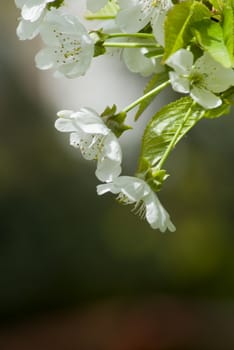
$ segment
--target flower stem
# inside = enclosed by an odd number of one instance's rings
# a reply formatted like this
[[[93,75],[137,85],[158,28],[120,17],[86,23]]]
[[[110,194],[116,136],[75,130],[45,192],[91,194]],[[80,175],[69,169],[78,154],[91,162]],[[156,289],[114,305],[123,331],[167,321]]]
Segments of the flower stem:
[[[108,34],[108,38],[126,37],[142,38],[147,39],[147,38],[150,39],[154,39],[154,35],[150,33],[111,33],[113,34]]]
[[[88,20],[104,20],[115,19],[116,16],[108,15],[97,15],[87,14],[89,15],[85,15],[85,19]]]
[[[170,82],[169,80],[156,87],[144,95],[142,96],[126,107],[124,108],[122,112],[126,113],[128,112],[142,102],[148,98],[155,95],[161,91],[163,89],[170,84]]]
[[[171,152],[175,146],[181,132],[185,124],[190,116],[192,109],[195,105],[196,103],[197,102],[193,101],[192,105],[191,105],[186,114],[183,121],[180,125],[173,137],[163,156],[157,166],[158,169],[160,170],[167,159]],[[188,130],[190,129],[189,127]]]
[[[103,45],[105,47],[123,48],[136,48],[151,47],[156,48],[159,46],[155,43],[149,43],[131,42],[104,42]]]

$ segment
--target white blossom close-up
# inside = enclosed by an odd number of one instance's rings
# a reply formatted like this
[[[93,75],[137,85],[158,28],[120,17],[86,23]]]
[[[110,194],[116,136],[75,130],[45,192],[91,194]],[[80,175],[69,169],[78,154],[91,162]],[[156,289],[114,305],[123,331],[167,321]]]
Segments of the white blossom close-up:
[[[117,198],[121,203],[126,204],[135,204],[134,212],[138,214],[142,217],[146,219],[153,229],[158,229],[162,232],[165,232],[167,229],[172,232],[176,229],[171,221],[168,212],[164,208],[160,202],[156,194],[152,190],[148,184],[143,180],[136,177],[124,176],[116,177],[113,182],[106,184],[102,184],[97,186],[97,193],[100,195],[110,192],[118,195]]]
[[[43,79],[42,93],[48,101],[53,100],[56,104],[56,110],[62,109],[64,105],[71,105],[74,110],[61,110],[55,123],[56,130],[69,133],[69,144],[81,152],[73,151],[76,155],[80,153],[87,160],[94,160],[96,177],[103,183],[97,186],[99,196],[107,192],[116,193],[118,201],[124,204],[133,204],[133,211],[146,219],[153,229],[176,231],[169,215],[158,199],[158,194],[168,176],[165,164],[178,142],[202,119],[215,119],[231,112],[234,96],[233,16],[234,8],[234,1],[130,0],[14,0],[20,14],[16,35],[22,40],[31,39],[38,35],[39,39],[35,45],[42,45],[35,57],[36,67],[42,70],[53,70],[53,76],[61,79],[51,80],[51,74],[41,74],[40,84]],[[141,147],[135,172],[136,176],[121,176],[122,166],[122,152],[119,139],[123,134],[124,151],[126,145],[126,155],[131,154],[130,159],[126,161],[126,167],[131,166],[136,154],[135,145],[139,144],[135,137],[141,140]],[[177,92],[188,95],[174,99],[172,92],[164,90],[170,85]],[[100,110],[100,114],[90,108],[80,108],[81,104]]]
[[[166,63],[169,66],[175,70],[170,72],[169,71],[170,81],[173,89],[181,93],[190,93],[191,97],[199,104],[205,108],[208,109],[216,108],[222,104],[222,99],[215,94],[220,93],[234,85],[234,71],[230,68],[226,68],[216,61],[207,53],[204,54],[194,62],[193,54],[189,51],[185,49],[179,49],[177,52],[170,56]]]
[[[164,44],[164,20],[166,15],[168,11],[173,5],[171,0],[152,1],[152,0],[118,0],[120,10],[117,16],[116,20],[119,26],[123,31],[131,33],[137,32],[144,28],[150,21],[152,26],[154,36],[161,46]]]
[[[36,66],[40,69],[45,70],[54,68],[57,76],[65,76],[68,78],[74,78],[85,74],[91,63],[94,52],[94,44],[86,29],[76,16],[62,14],[55,10],[51,10],[46,17],[41,26],[40,31],[41,36],[47,47],[43,48],[36,56]]]
[[[32,39],[37,35],[38,35],[40,30],[40,26],[47,12],[46,8],[48,3],[50,3],[54,1],[55,0],[38,0],[34,1],[30,0],[15,0],[16,5],[20,10],[21,8],[21,16],[19,24],[17,28],[17,34],[20,40]]]
[[[113,181],[121,173],[122,151],[118,139],[114,134],[104,123],[100,116],[95,111],[88,108],[82,108],[76,112],[65,110],[61,111],[56,114],[60,117],[55,122],[56,129],[62,132],[70,132],[70,143],[74,148],[79,148],[84,158],[88,160],[97,160],[97,164],[96,175],[99,180],[104,182]]]

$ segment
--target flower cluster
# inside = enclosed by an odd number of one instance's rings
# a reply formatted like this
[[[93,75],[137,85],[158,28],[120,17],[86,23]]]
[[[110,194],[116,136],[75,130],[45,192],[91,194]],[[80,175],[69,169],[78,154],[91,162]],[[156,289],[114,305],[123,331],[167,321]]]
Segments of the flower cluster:
[[[138,213],[143,217],[146,216],[147,220],[150,224],[152,228],[158,228],[163,232],[167,229],[174,231],[174,226],[171,222],[168,214],[159,201],[156,195],[150,188],[145,181],[135,177],[119,176],[121,172],[122,153],[118,139],[114,134],[104,123],[98,114],[94,111],[88,108],[83,108],[79,111],[75,112],[66,110],[58,112],[58,118],[54,124],[58,131],[70,133],[70,145],[80,149],[82,156],[87,160],[97,160],[97,168],[95,173],[98,179],[107,184],[98,185],[97,190],[98,194],[103,194],[109,191],[115,194],[119,193],[118,199],[125,204],[130,204],[135,203],[135,208],[139,209]]]
[[[32,39],[39,34],[45,46],[35,55],[36,68],[44,70],[53,69],[56,76],[63,76],[70,79],[85,75],[95,57],[117,51],[130,71],[150,78],[143,95],[119,112],[116,106],[106,108],[101,114],[88,107],[82,108],[78,111],[64,110],[58,112],[58,118],[54,124],[58,131],[70,133],[70,145],[79,149],[85,160],[94,160],[96,164],[95,176],[103,183],[96,187],[99,195],[109,192],[117,195],[117,200],[123,204],[134,204],[133,211],[146,219],[153,229],[174,231],[175,227],[172,223],[169,215],[160,202],[155,192],[159,192],[168,175],[163,166],[175,146],[197,122],[204,118],[215,118],[229,112],[234,94],[234,5],[233,1],[150,0],[87,0],[85,19],[101,20],[100,26],[89,31],[81,22],[80,18],[67,12],[66,0],[15,0],[16,6],[22,11],[16,33],[21,40]],[[180,94],[186,94],[157,111],[149,122],[143,134],[141,152],[136,176],[122,176],[122,153],[119,137],[130,128],[125,123],[129,111],[137,107],[135,120],[142,116],[145,110],[162,90],[169,85]]]
[[[62,5],[64,1],[56,0],[43,0],[33,1],[16,0],[16,4],[21,10],[21,17],[20,22],[17,28],[17,34],[21,40],[31,39],[40,34],[42,39],[47,46],[36,55],[35,61],[38,68],[44,70],[54,68],[57,75],[63,75],[69,78],[74,78],[85,74],[91,63],[94,52],[94,43],[85,27],[81,23],[79,19],[75,16],[66,14],[56,7]]]

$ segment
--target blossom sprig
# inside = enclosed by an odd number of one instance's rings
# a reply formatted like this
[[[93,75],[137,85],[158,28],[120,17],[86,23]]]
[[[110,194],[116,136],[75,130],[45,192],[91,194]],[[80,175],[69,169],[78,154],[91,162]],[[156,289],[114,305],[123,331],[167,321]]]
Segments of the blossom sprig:
[[[157,194],[162,188],[169,174],[165,168],[166,162],[177,144],[203,118],[217,118],[230,112],[234,93],[234,2],[230,0],[222,1],[206,0],[202,1],[180,0],[86,0],[87,12],[84,16],[87,20],[101,20],[100,24],[88,30],[79,17],[66,13],[66,1],[58,0],[14,0],[21,13],[17,33],[21,40],[32,39],[39,34],[45,46],[36,56],[36,66],[40,69],[53,69],[56,75],[72,79],[86,74],[95,57],[117,53],[131,72],[149,78],[142,95],[120,110],[116,105],[107,108],[100,114],[88,107],[76,111],[64,110],[59,112],[55,125],[58,131],[70,133],[70,145],[79,149],[86,160],[94,160],[96,164],[95,176],[103,183],[97,186],[97,192],[101,195],[107,192],[115,193],[119,202],[123,204],[134,204],[135,212],[146,218],[153,229],[174,231],[175,227],[172,223],[169,215],[159,201]],[[118,139],[124,132],[130,132],[134,125],[129,126],[127,120],[129,111],[135,110],[135,121],[144,115],[145,111],[161,92],[170,86],[182,96],[155,111],[143,132],[141,148],[136,174],[132,176],[122,176],[122,150]]]

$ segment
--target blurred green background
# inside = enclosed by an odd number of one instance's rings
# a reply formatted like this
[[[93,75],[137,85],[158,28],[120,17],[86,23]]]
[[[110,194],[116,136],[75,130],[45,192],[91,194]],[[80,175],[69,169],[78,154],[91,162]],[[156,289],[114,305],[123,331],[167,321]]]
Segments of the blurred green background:
[[[19,42],[15,34],[18,13],[13,3],[5,1],[0,16],[0,178],[0,317],[3,327],[51,311],[78,309],[108,300],[120,300],[132,304],[164,297],[206,305],[212,304],[211,310],[222,308],[224,321],[232,328],[233,324],[234,276],[234,258],[233,254],[234,240],[234,189],[233,176],[234,140],[233,136],[234,122],[233,114],[219,119],[202,121],[175,150],[168,163],[168,169],[171,174],[160,197],[177,227],[177,232],[163,234],[148,227],[147,223],[134,216],[126,206],[119,206],[112,196],[97,197],[95,188],[97,184],[94,174],[94,165],[84,161],[68,145],[68,136],[59,134],[53,127],[57,108],[48,95],[43,96],[39,74],[34,67],[33,58],[39,47],[39,41]],[[125,167],[127,172],[134,171],[137,151],[133,154],[129,151]],[[139,146],[134,143],[131,148],[139,150]],[[171,92],[165,99],[174,98]],[[221,349],[229,349],[227,344]],[[123,67],[123,74],[127,74]]]

